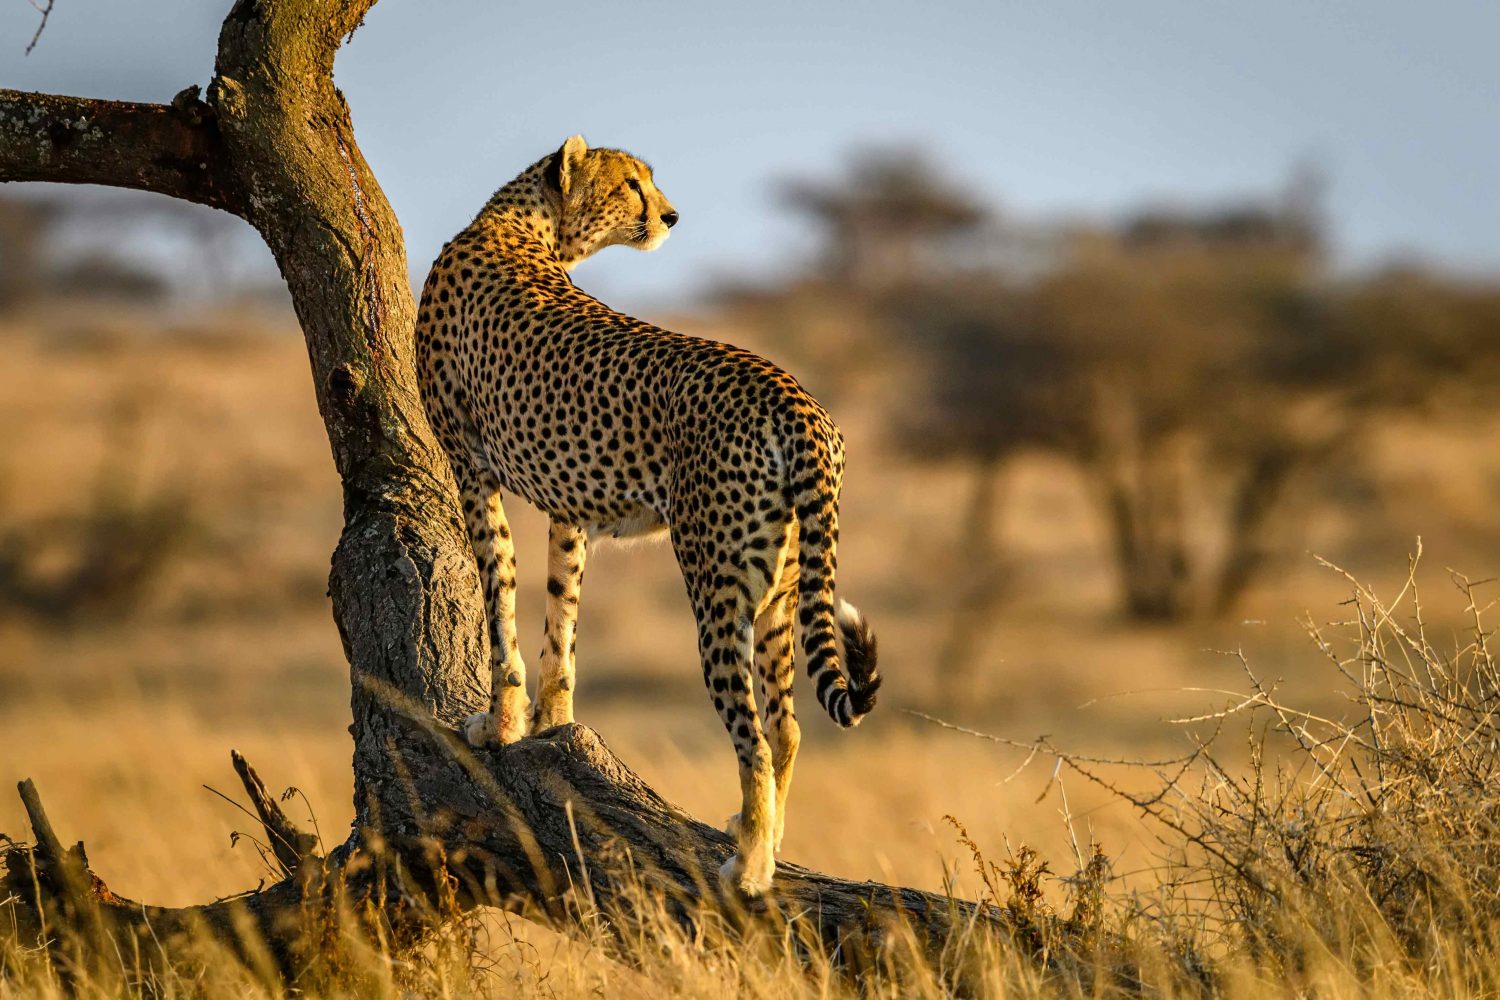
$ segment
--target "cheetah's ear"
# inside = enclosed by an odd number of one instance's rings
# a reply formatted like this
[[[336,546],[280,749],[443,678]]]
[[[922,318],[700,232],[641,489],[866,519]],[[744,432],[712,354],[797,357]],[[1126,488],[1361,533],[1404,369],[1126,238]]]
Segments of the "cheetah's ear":
[[[546,180],[555,189],[565,195],[569,192],[576,174],[588,150],[587,144],[582,135],[574,135],[567,139],[548,164],[545,173]]]

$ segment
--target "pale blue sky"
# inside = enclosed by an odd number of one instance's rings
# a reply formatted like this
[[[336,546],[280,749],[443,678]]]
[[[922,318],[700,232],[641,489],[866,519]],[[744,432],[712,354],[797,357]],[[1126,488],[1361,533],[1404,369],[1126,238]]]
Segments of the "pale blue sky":
[[[578,270],[580,283],[623,305],[685,298],[710,274],[750,274],[789,264],[806,246],[772,197],[774,178],[834,174],[848,150],[861,144],[912,141],[1013,215],[1033,219],[1117,212],[1146,200],[1205,199],[1268,190],[1300,159],[1315,158],[1332,175],[1329,209],[1342,259],[1354,267],[1413,252],[1466,268],[1500,269],[1500,3],[1486,0],[1443,2],[1123,2],[934,2],[580,3],[384,0],[340,56],[336,75],[353,108],[359,140],[404,223],[412,263],[419,271],[499,184],[577,130],[594,143],[623,146],[651,161],[684,221],[656,255],[612,251]],[[0,86],[163,101],[184,85],[207,82],[226,0],[61,0],[34,55],[21,55],[37,16],[25,0],[0,0]]]

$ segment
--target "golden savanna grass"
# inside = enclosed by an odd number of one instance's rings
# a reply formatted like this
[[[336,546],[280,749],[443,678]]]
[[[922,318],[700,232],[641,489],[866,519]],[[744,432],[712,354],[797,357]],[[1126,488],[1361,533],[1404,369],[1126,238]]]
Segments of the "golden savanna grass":
[[[964,467],[915,467],[880,439],[880,399],[844,392],[836,408],[852,454],[843,511],[840,583],[880,628],[888,682],[880,710],[851,735],[809,719],[789,809],[786,857],[817,869],[990,899],[1013,914],[1013,938],[956,940],[935,966],[896,945],[882,974],[857,988],[880,996],[1113,994],[1345,996],[1482,995],[1496,991],[1495,890],[1494,664],[1485,644],[1486,587],[1455,588],[1445,563],[1481,572],[1495,564],[1496,415],[1429,413],[1374,432],[1369,470],[1379,494],[1316,504],[1279,534],[1284,557],[1231,620],[1137,629],[1114,618],[1106,545],[1081,486],[1066,468],[1045,457],[1022,458],[1008,481],[999,528],[1013,584],[986,637],[971,693],[957,706],[940,704],[935,650],[947,624],[947,590],[963,568],[951,515],[970,486]],[[289,811],[305,822],[309,803],[326,843],[343,839],[349,818],[348,681],[324,595],[327,560],[340,528],[339,494],[296,332],[278,324],[198,315],[146,333],[131,317],[50,311],[1,328],[11,389],[0,402],[0,534],[43,541],[29,557],[38,580],[58,582],[98,552],[76,552],[77,527],[105,507],[130,530],[164,530],[150,516],[170,502],[169,555],[123,594],[96,596],[82,614],[13,609],[0,616],[0,778],[34,777],[65,840],[85,839],[92,864],[120,894],[180,906],[248,889],[270,876],[247,840],[230,847],[230,832],[255,827],[201,785],[233,790],[228,749],[242,750],[273,786],[300,789]],[[733,755],[698,684],[690,618],[669,550],[637,546],[594,556],[581,618],[579,715],[651,784],[695,814],[716,822],[735,808]],[[664,920],[621,962],[601,916],[564,935],[509,915],[483,914],[461,924],[421,962],[395,963],[374,949],[358,975],[318,987],[329,994],[471,996],[827,996],[857,989],[772,935],[736,950],[685,940]],[[207,980],[99,981],[84,993],[255,996],[265,989],[227,960]],[[512,503],[521,567],[522,633],[540,640],[543,520]],[[13,942],[4,954],[0,996],[51,996],[61,988],[41,956]],[[17,800],[0,796],[0,832],[27,832]],[[1424,531],[1428,557],[1408,578],[1402,552]],[[940,728],[902,710],[924,711],[1009,743]],[[1306,552],[1325,553],[1368,587],[1318,565]],[[743,331],[709,331],[757,347]]]

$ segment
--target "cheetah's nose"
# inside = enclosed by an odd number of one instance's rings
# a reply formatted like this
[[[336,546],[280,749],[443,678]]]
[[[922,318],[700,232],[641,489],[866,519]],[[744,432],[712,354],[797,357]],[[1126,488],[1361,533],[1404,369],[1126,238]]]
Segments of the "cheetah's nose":
[[[669,228],[673,227],[678,221],[680,217],[678,212],[673,209],[660,215],[661,221]]]

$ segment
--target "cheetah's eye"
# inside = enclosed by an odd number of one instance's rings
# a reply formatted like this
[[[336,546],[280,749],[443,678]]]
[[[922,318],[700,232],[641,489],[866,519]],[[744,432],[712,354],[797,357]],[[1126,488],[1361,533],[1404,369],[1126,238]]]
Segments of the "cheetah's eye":
[[[630,189],[634,191],[641,200],[644,206],[645,200],[641,185],[637,179],[632,177],[626,179],[626,184]]]

